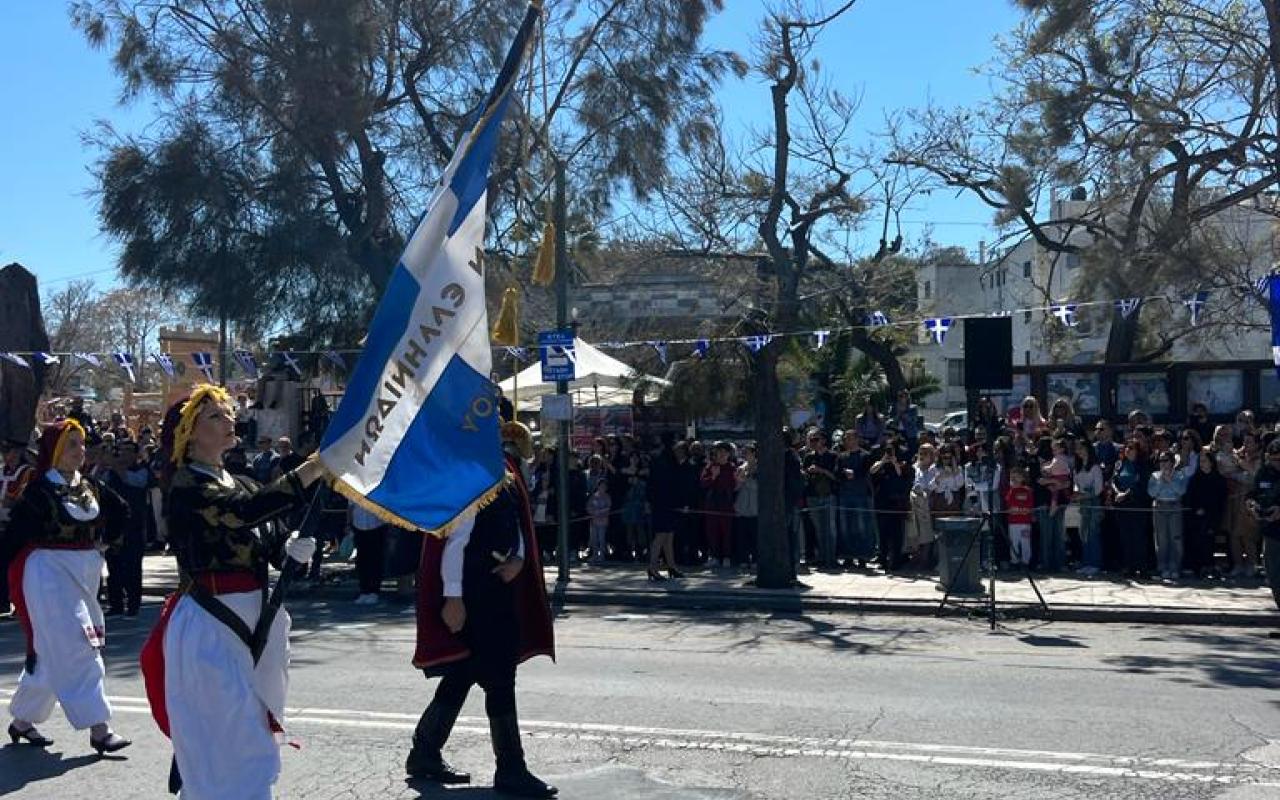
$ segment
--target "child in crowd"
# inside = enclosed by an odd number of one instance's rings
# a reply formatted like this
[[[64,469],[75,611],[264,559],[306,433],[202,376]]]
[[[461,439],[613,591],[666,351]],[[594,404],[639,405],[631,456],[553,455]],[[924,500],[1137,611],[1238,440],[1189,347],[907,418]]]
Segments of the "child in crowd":
[[[1064,439],[1059,438],[1052,441],[1052,458],[1042,466],[1042,476],[1039,482],[1051,491],[1050,510],[1050,515],[1055,515],[1059,508],[1069,503],[1072,495],[1072,477],[1071,462],[1066,451],[1066,443]]]
[[[596,485],[594,490],[587,503],[587,511],[590,518],[590,535],[591,563],[597,565],[603,563],[607,550],[607,537],[611,507],[611,501],[606,481],[600,481]]]
[[[1008,515],[1008,524],[1013,564],[1029,565],[1031,560],[1032,525],[1034,506],[1034,496],[1031,488],[1026,485],[1027,475],[1025,468],[1015,466],[1010,472],[1010,488],[1005,492],[1004,500]]]

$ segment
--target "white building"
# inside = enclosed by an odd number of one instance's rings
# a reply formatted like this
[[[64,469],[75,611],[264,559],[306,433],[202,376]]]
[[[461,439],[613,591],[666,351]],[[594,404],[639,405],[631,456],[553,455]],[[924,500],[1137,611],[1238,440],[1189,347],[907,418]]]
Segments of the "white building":
[[[926,370],[942,379],[944,391],[927,401],[928,407],[951,409],[965,406],[963,316],[1009,314],[1012,318],[1013,365],[1082,364],[1102,363],[1105,353],[1114,301],[1086,284],[1080,255],[1054,253],[1029,239],[983,265],[938,264],[917,269],[917,298],[920,317],[951,317],[955,321],[942,346],[934,344],[922,327],[912,354],[923,360]],[[1204,320],[1212,322],[1216,314],[1232,314],[1248,324],[1227,335],[1214,328],[1178,339],[1165,358],[1170,361],[1201,361],[1267,358],[1271,354],[1267,315],[1261,302],[1225,302],[1230,289],[1218,289],[1217,312],[1213,293],[1204,311]],[[1215,230],[1240,264],[1233,276],[1243,288],[1266,275],[1280,259],[1280,219],[1257,205],[1236,207],[1215,217]],[[1143,312],[1144,323],[1172,331],[1189,326],[1190,313],[1172,289],[1150,293],[1167,295],[1172,302],[1150,301]],[[1070,329],[1044,308],[1054,303],[1100,301],[1098,305],[1081,305],[1076,314],[1077,326]],[[1052,211],[1054,220],[1076,216],[1087,208],[1087,200],[1056,200]],[[1069,241],[1088,245],[1088,233],[1064,233]],[[1030,388],[1015,378],[1014,396],[1022,396]],[[1259,201],[1275,206],[1280,200],[1272,196]]]

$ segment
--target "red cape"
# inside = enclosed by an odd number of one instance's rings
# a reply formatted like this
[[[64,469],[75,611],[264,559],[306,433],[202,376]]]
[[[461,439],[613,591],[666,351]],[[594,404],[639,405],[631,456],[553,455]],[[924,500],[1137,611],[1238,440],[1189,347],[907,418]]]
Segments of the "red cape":
[[[555,661],[554,636],[539,549],[533,535],[534,530],[528,492],[518,463],[507,457],[508,472],[513,476],[512,489],[517,493],[519,512],[523,518],[521,531],[524,542],[524,567],[515,580],[515,599],[520,630],[517,664],[539,655],[546,655]],[[413,661],[415,667],[429,671],[469,657],[470,652],[460,639],[448,630],[441,617],[444,599],[441,565],[446,540],[427,535],[424,539],[418,575],[417,614],[417,645]]]

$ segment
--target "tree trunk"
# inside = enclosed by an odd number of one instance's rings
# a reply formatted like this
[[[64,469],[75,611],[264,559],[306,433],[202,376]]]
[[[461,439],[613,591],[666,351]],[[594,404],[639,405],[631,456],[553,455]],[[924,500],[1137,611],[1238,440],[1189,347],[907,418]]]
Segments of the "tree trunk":
[[[1139,306],[1126,319],[1118,309],[1114,310],[1105,353],[1105,364],[1123,364],[1132,362],[1137,343],[1140,317],[1143,307]]]
[[[36,277],[20,265],[13,263],[0,270],[0,351],[22,353],[29,366],[25,367],[0,358],[0,440],[27,442],[35,425],[38,400],[43,389],[46,367],[39,359],[32,356],[32,352],[49,352],[50,344],[44,326]]]
[[[883,371],[888,384],[890,397],[895,397],[899,391],[907,388],[907,378],[900,361],[891,344],[874,338],[864,329],[856,328],[851,331],[851,345],[879,365]]]
[[[784,447],[782,433],[785,421],[777,370],[780,343],[775,342],[760,350],[755,359],[754,383],[756,392],[755,415],[755,432],[758,450],[760,486],[758,516],[759,563],[756,584],[759,588],[789,588],[795,584],[795,573],[787,531],[788,510],[785,506]]]

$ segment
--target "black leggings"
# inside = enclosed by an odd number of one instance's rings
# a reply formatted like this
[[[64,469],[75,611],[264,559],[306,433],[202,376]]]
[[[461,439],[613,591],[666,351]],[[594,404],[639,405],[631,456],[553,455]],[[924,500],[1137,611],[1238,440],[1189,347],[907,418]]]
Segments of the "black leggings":
[[[355,530],[354,535],[356,550],[356,566],[360,594],[379,594],[383,576],[383,566],[388,526],[380,526],[371,530]]]
[[[477,684],[485,691],[485,708],[487,716],[494,719],[515,713],[516,707],[514,689],[516,666],[514,661],[504,664],[496,663],[474,656],[447,668],[437,687],[432,703],[450,709],[461,709],[472,686]]]

